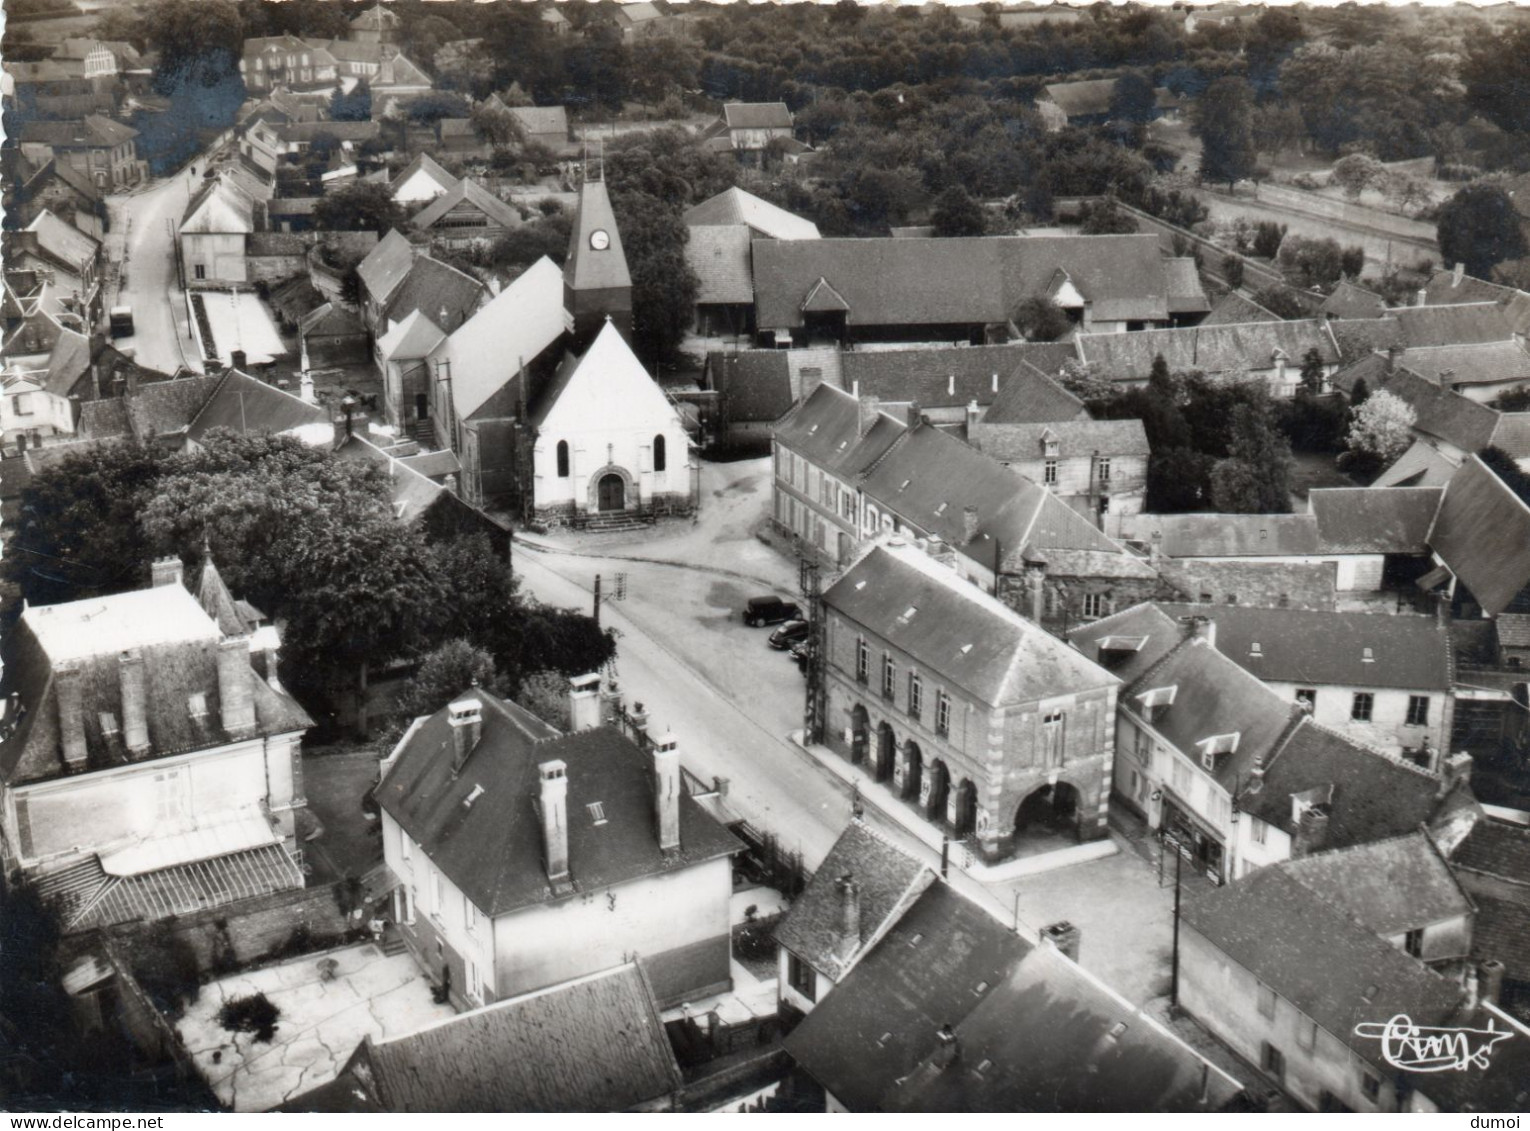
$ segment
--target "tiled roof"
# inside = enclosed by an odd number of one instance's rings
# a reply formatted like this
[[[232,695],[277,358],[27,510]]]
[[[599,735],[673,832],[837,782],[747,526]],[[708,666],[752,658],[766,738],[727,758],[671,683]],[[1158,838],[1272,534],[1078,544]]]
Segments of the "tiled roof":
[[[479,689],[474,695],[483,703],[481,738],[458,774],[453,772],[453,750],[445,706],[411,733],[376,792],[379,803],[421,847],[424,854],[484,913],[491,918],[564,897],[553,890],[546,875],[541,825],[528,799],[538,795],[539,764],[558,759],[567,763],[568,852],[574,892],[598,891],[646,877],[675,873],[741,849],[734,837],[686,794],[680,798],[680,850],[669,855],[660,850],[653,826],[651,768],[643,752],[609,726],[562,736],[523,709]],[[597,826],[585,808],[601,802],[606,820]],[[468,808],[461,804],[478,785],[484,790]]]
[[[1320,307],[1320,313],[1343,319],[1369,319],[1381,317],[1386,309],[1386,302],[1380,295],[1345,280],[1340,282]]]
[[[1052,946],[1037,946],[955,1026],[957,1061],[945,1066],[931,1040],[924,1061],[901,1081],[894,1081],[883,1102],[887,1110],[944,1113],[1210,1112],[1224,1110],[1240,1096],[1241,1085],[1148,1015],[1142,1013]]]
[[[1530,647],[1530,614],[1516,613],[1518,614],[1502,613],[1494,621],[1500,645],[1511,647]]]
[[[686,261],[698,280],[696,299],[697,304],[752,304],[754,300],[753,281],[751,266],[751,229],[740,225],[722,226],[691,226],[684,253]]]
[[[792,408],[793,400],[790,369],[786,351],[770,350],[752,350],[739,353],[711,352],[707,363],[713,385],[721,395],[723,414],[728,421],[738,423],[777,421]]]
[[[563,294],[560,269],[545,255],[478,310],[449,336],[441,356],[450,362],[453,403],[460,419],[466,419],[519,380],[520,366],[529,366],[564,339]]]
[[[1049,84],[1043,88],[1046,96],[1070,118],[1082,116],[1102,116],[1109,112],[1110,103],[1114,93],[1116,79],[1099,79]]]
[[[431,354],[446,336],[423,311],[417,309],[390,327],[386,333],[378,337],[375,348],[379,356],[386,360],[426,358]]]
[[[1380,1065],[1380,1043],[1356,1033],[1356,1026],[1406,1014],[1419,1026],[1445,1023],[1463,999],[1460,988],[1382,939],[1292,877],[1286,865],[1271,865],[1225,887],[1198,892],[1185,901],[1182,914],[1185,924],[1363,1059]]]
[[[1472,932],[1472,956],[1478,960],[1495,959],[1504,963],[1506,979],[1522,983],[1530,981],[1530,950],[1523,944],[1530,935],[1530,901],[1504,898],[1480,889],[1472,894],[1477,910]],[[1530,1076],[1521,1076],[1521,1082],[1530,1080]]]
[[[1195,514],[1142,514],[1124,523],[1123,536],[1134,536],[1143,541],[1159,541],[1161,552],[1171,558],[1279,557],[1316,554],[1321,552],[1317,521],[1312,514],[1245,515]],[[1130,529],[1134,534],[1126,535],[1125,529]]]
[[[1348,394],[1362,378],[1371,392],[1384,389],[1408,403],[1415,411],[1415,430],[1443,440],[1468,453],[1476,452],[1489,445],[1498,424],[1498,414],[1491,408],[1445,388],[1413,371],[1400,367],[1389,374],[1386,359],[1373,354],[1334,375],[1333,383]]]
[[[1201,319],[1201,326],[1225,326],[1230,323],[1242,323],[1242,321],[1281,321],[1281,314],[1272,314],[1261,306],[1252,298],[1245,298],[1236,291],[1229,291],[1213,303],[1211,312]]]
[[[136,394],[125,398],[132,434],[144,443],[161,436],[184,432],[223,380],[223,377],[195,375],[180,378],[167,382],[142,385]]]
[[[1372,488],[1405,487],[1444,487],[1459,466],[1458,461],[1445,455],[1431,443],[1417,439],[1406,451],[1372,483]]]
[[[1428,534],[1441,498],[1441,490],[1436,487],[1413,487],[1380,492],[1365,488],[1322,488],[1309,492],[1309,505],[1317,523],[1319,544],[1324,552],[1338,553],[1425,554],[1428,550]]]
[[[23,142],[35,142],[57,148],[114,148],[137,137],[139,132],[98,114],[88,114],[83,119],[58,121],[30,120],[22,123],[20,138]]]
[[[1477,822],[1452,854],[1452,864],[1459,869],[1507,880],[1524,888],[1526,901],[1530,901],[1530,828],[1486,816]]]
[[[933,883],[883,938],[786,1038],[785,1047],[797,1064],[851,1111],[872,1111],[889,1105],[896,1093],[897,1083],[921,1064],[936,1044],[936,1033],[942,1024],[957,1025],[1017,968],[1032,946],[989,914],[942,883]]]
[[[1337,343],[1342,356],[1347,361],[1356,361],[1378,352],[1383,353],[1403,346],[1403,331],[1396,318],[1389,316],[1373,318],[1335,319],[1329,323],[1329,328]]]
[[[302,338],[337,336],[352,336],[366,333],[356,314],[344,307],[325,301],[305,314],[299,322],[299,333]]]
[[[1100,373],[1121,381],[1146,380],[1156,357],[1162,354],[1171,371],[1200,371],[1216,373],[1275,368],[1275,352],[1282,351],[1293,382],[1308,351],[1315,348],[1325,365],[1336,365],[1340,359],[1337,348],[1323,321],[1307,320],[1212,325],[1121,333],[1080,334],[1077,341],[1082,358]]]
[[[761,103],[728,103],[723,106],[724,119],[730,129],[791,129],[793,123],[791,114],[784,102],[765,102]]]
[[[507,228],[518,227],[522,222],[520,212],[514,207],[500,200],[475,180],[465,178],[436,198],[411,220],[412,225],[419,230],[427,230],[464,203],[471,205],[486,216],[493,224]]]
[[[1457,882],[1450,868],[1426,832],[1415,833],[1292,860],[1281,865],[1286,874],[1329,904],[1343,910],[1379,936],[1388,937],[1472,914],[1472,904]]]
[[[1429,538],[1435,554],[1468,589],[1489,616],[1503,611],[1530,582],[1530,506],[1521,500],[1477,457],[1468,458],[1448,485]]]
[[[395,229],[389,231],[358,266],[357,270],[363,284],[372,299],[384,304],[408,273],[414,259],[414,249],[407,239]]]
[[[567,285],[579,291],[631,288],[632,283],[617,222],[605,181],[586,180],[580,186],[578,203],[564,267],[564,278]],[[604,231],[609,241],[605,248],[597,250],[590,246],[590,237],[597,231]]]
[[[904,432],[904,426],[886,413],[879,413],[872,427],[863,435],[859,434],[859,406],[855,398],[827,384],[821,384],[772,430],[777,442],[832,475],[852,477],[868,468]]]
[[[454,186],[459,179],[441,166],[427,153],[421,151],[390,183],[390,187],[396,192],[416,173],[423,172],[444,191]]]
[[[1530,459],[1530,412],[1517,412],[1515,413],[1501,413],[1492,436],[1492,445],[1519,461]]]
[[[777,239],[816,239],[821,237],[816,224],[793,214],[738,187],[733,187],[689,208],[682,216],[684,223],[691,228],[727,225],[744,225],[758,236]]]
[[[1508,287],[1502,286],[1464,275],[1457,282],[1453,271],[1438,271],[1424,287],[1425,302],[1430,305],[1470,303],[1484,300],[1502,304],[1513,332],[1521,334],[1530,333],[1530,294]]]
[[[414,311],[423,309],[444,331],[451,332],[460,326],[477,310],[485,289],[478,280],[449,265],[426,255],[421,255],[413,260],[400,284],[386,302],[385,315],[390,322],[401,320]]]
[[[1210,303],[1203,289],[1195,260],[1191,258],[1169,258],[1164,260],[1164,268],[1168,299],[1168,309],[1170,313],[1192,313],[1209,311]]]
[[[254,201],[250,196],[223,177],[216,177],[205,182],[202,188],[189,200],[179,227],[180,233],[247,234],[255,231],[254,214]]]
[[[1067,640],[1085,655],[1130,684],[1160,660],[1184,638],[1184,630],[1177,620],[1169,615],[1159,603],[1141,603],[1068,632]]]
[[[1024,424],[990,424],[984,421],[974,426],[968,439],[975,447],[996,459],[1007,462],[1043,458],[1046,441],[1055,439],[1057,457],[1065,459],[1098,455],[1105,458],[1137,456],[1146,457],[1150,450],[1142,422],[1138,420],[1072,421]]]
[[[1518,381],[1530,381],[1530,351],[1517,340],[1460,345],[1412,348],[1404,350],[1398,361],[1399,365],[1444,385],[1487,385]]]
[[[230,370],[223,376],[215,392],[210,396],[190,423],[187,434],[189,440],[198,441],[214,428],[225,428],[241,433],[254,431],[279,434],[309,425],[328,425],[331,417],[326,409],[236,370]]]
[[[562,106],[550,107],[507,107],[510,114],[521,126],[527,135],[533,139],[548,135],[554,135],[561,139],[567,140],[569,129],[566,108]]]
[[[1514,335],[1503,307],[1495,302],[1477,302],[1467,304],[1414,306],[1392,309],[1386,312],[1398,322],[1406,349],[1509,341]]]
[[[890,403],[916,402],[924,407],[963,407],[974,401],[983,406],[1004,398],[1019,411],[1043,412],[1046,419],[1074,419],[1084,406],[1044,374],[1059,372],[1066,361],[1077,358],[1072,346],[1064,343],[1019,343],[1002,345],[874,350],[861,349],[841,354],[840,363],[843,388]],[[1078,407],[1068,414],[1069,403]]]
[[[775,929],[775,940],[785,949],[837,982],[936,879],[933,871],[857,820],[845,829],[817,869],[812,880]],[[841,895],[838,884],[843,877],[850,877],[858,887],[859,935],[852,947],[841,947]]]
[[[1030,702],[1045,696],[1114,686],[1116,678],[1005,605],[965,581],[915,546],[876,545],[824,593],[824,605],[861,626],[984,703],[997,706]]]
[[[663,13],[653,4],[645,0],[632,0],[632,2],[621,4],[617,9],[618,18],[631,24],[639,24],[664,18]]]
[[[101,242],[45,209],[35,217],[25,230],[36,233],[37,242],[41,250],[78,269],[81,264],[93,261],[100,252]]]
[[[360,1086],[376,1110],[391,1112],[617,1112],[667,1101],[681,1090],[682,1079],[646,978],[635,962],[498,1003],[434,1024],[406,1036],[374,1041],[369,1037],[357,1050],[343,1075]],[[287,1110],[308,1110],[298,1099]]]
[[[1156,237],[1139,235],[950,238],[932,241],[885,238],[755,241],[754,256],[758,324],[764,329],[800,327],[804,302],[821,279],[846,300],[850,325],[1006,324],[1024,298],[1045,293],[1061,268],[1089,303],[1096,320],[1165,320],[1168,316],[1168,276]]]
[[[69,329],[62,329],[48,359],[46,375],[43,384],[44,389],[55,396],[67,397],[77,383],[88,371],[91,359],[90,339]]]
[[[366,460],[380,464],[389,470],[390,501],[397,521],[409,524],[421,519],[447,491],[444,487],[408,465],[404,460],[394,458],[360,435],[352,434],[334,450],[338,459]]]
[[[1001,385],[982,418],[983,423],[995,425],[1024,424],[1085,419],[1089,414],[1084,402],[1027,359]]]

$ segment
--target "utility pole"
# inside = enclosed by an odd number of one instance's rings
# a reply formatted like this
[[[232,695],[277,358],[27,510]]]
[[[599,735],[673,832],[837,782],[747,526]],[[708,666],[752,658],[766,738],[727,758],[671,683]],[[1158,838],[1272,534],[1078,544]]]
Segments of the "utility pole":
[[[807,683],[804,708],[804,738],[806,742],[817,744],[824,741],[825,629],[821,595],[820,566],[816,560],[804,557],[799,560],[799,585],[802,596],[806,599],[809,631],[806,643],[807,665]]]
[[[1180,846],[1176,839],[1173,843],[1175,854],[1175,891],[1173,917],[1173,931],[1170,1008],[1178,1011],[1179,1005],[1180,925],[1181,913],[1181,873],[1183,858]]]
[[[601,592],[601,576],[597,573],[594,578],[593,595],[593,609],[592,616],[598,629],[600,622]]]

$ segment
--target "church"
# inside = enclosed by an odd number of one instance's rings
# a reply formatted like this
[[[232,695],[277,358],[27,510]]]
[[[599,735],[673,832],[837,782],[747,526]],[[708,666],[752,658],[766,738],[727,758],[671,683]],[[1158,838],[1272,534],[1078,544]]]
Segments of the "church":
[[[556,264],[544,257],[453,331],[431,345],[425,364],[430,375],[429,416],[438,444],[451,449],[460,461],[462,497],[475,506],[508,510],[523,522],[581,527],[691,511],[697,503],[696,465],[680,414],[632,351],[632,282],[606,183],[597,178],[582,183],[560,286]]]

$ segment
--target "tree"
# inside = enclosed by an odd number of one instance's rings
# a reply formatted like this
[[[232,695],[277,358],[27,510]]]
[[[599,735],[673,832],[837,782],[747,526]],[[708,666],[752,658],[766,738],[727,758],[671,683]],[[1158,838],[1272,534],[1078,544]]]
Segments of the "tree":
[[[1191,125],[1192,131],[1202,142],[1201,178],[1227,183],[1230,189],[1238,180],[1251,176],[1256,164],[1256,154],[1252,138],[1253,112],[1252,94],[1246,81],[1235,76],[1227,76],[1212,83],[1195,103]]]
[[[1446,263],[1463,263],[1468,274],[1478,278],[1489,278],[1495,264],[1525,256],[1528,248],[1512,201],[1502,188],[1493,185],[1475,184],[1462,189],[1440,206],[1437,234],[1442,256]]]
[[[1311,238],[1293,235],[1283,241],[1277,259],[1289,278],[1302,287],[1320,286],[1326,287],[1338,281],[1342,273],[1343,260],[1340,245],[1331,238]]]
[[[1373,458],[1381,466],[1388,464],[1402,454],[1413,442],[1412,428],[1416,420],[1416,413],[1413,407],[1399,397],[1384,389],[1370,395],[1354,412],[1346,442],[1351,451]]]
[[[1253,296],[1254,302],[1281,318],[1287,320],[1298,320],[1308,317],[1307,308],[1290,286],[1277,284],[1258,290]]]
[[[368,83],[359,80],[350,93],[346,95],[338,86],[332,95],[330,102],[330,116],[333,121],[370,121],[372,110],[372,100]]]
[[[408,718],[435,713],[455,697],[475,685],[495,694],[504,694],[502,681],[493,657],[487,651],[459,638],[449,640],[425,654],[413,676],[399,696],[399,710]]]
[[[313,213],[315,225],[324,230],[373,230],[381,237],[393,228],[402,226],[405,220],[404,211],[394,200],[387,185],[375,183],[355,183],[326,194],[315,204]]]
[[[1220,513],[1287,513],[1291,511],[1290,481],[1293,464],[1289,443],[1278,428],[1273,407],[1267,392],[1260,386],[1247,386],[1237,391],[1241,400],[1233,406],[1228,431],[1228,457],[1218,462],[1211,474],[1212,499]]]
[[[670,363],[677,359],[680,344],[692,323],[699,283],[683,252],[689,236],[677,202],[640,193],[612,193],[613,207],[618,217],[632,280],[633,312],[633,341],[635,352],[649,367]]]
[[[475,132],[493,147],[502,148],[523,146],[526,140],[525,131],[515,116],[485,100],[472,109],[470,116]]]
[[[1367,383],[1363,377],[1358,377],[1350,389],[1349,400],[1351,409],[1357,409],[1369,399],[1370,391]]]
[[[1326,378],[1323,360],[1316,347],[1312,347],[1304,354],[1300,371],[1300,388],[1303,395],[1316,396],[1322,393]]]
[[[243,49],[244,32],[238,9],[226,0],[157,0],[145,10],[141,25],[160,54],[153,83],[158,94],[173,97],[185,87],[215,87],[226,77],[237,77],[239,60]]]
[[[1027,341],[1055,341],[1069,331],[1071,324],[1065,312],[1050,298],[1044,295],[1034,295],[1022,301],[1016,311],[1014,321]]]
[[[1262,494],[1259,467],[1245,460],[1228,458],[1215,462],[1210,472],[1210,497],[1214,512],[1224,514],[1251,513],[1266,513],[1261,503]]]
[[[1153,452],[1149,459],[1145,487],[1145,505],[1150,513],[1185,513],[1205,510],[1211,503],[1211,474],[1214,461],[1209,457],[1188,447],[1175,447]]]
[[[1332,180],[1340,186],[1347,198],[1357,199],[1366,188],[1378,187],[1384,183],[1386,171],[1380,162],[1370,155],[1362,153],[1352,153],[1336,162],[1332,171]]]
[[[1383,190],[1396,206],[1402,209],[1410,210],[1429,204],[1432,198],[1428,186],[1416,177],[1403,173],[1387,175],[1382,186]]]
[[[1093,373],[1087,363],[1070,359],[1064,365],[1056,380],[1075,396],[1089,404],[1109,398],[1115,391],[1112,383],[1109,379]]]
[[[448,91],[435,91],[415,98],[409,102],[405,114],[411,122],[422,125],[433,126],[443,118],[468,118],[472,109],[463,95]]]
[[[982,236],[986,231],[986,218],[982,207],[970,197],[961,185],[952,185],[937,198],[931,217],[935,237],[948,237]]]
[[[1152,120],[1156,111],[1156,92],[1151,81],[1138,72],[1128,72],[1117,79],[1112,89],[1109,111],[1112,120],[1144,124]]]
[[[1493,407],[1502,412],[1518,413],[1530,411],[1530,385],[1521,385],[1501,393],[1491,402]]]
[[[1363,246],[1352,245],[1341,248],[1339,262],[1342,276],[1352,279],[1358,279],[1363,274],[1365,263],[1365,252]]]
[[[1239,290],[1243,285],[1245,278],[1245,262],[1239,255],[1227,255],[1222,258],[1221,271],[1223,279],[1232,290]]]
[[[1086,204],[1082,211],[1081,234],[1087,235],[1102,234],[1135,234],[1138,230],[1137,223],[1131,216],[1120,209],[1114,200],[1108,198],[1103,200]]]
[[[1530,54],[1530,26],[1521,25],[1509,33],[1478,36],[1461,68],[1461,77],[1465,85],[1467,105],[1505,130],[1514,133],[1530,133],[1530,72],[1526,71],[1524,61]]]

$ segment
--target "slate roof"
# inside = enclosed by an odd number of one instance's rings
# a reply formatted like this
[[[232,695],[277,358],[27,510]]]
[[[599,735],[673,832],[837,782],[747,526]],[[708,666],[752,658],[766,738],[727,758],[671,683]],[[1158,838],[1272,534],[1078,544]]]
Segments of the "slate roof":
[[[1445,455],[1433,445],[1423,440],[1415,439],[1412,445],[1372,483],[1372,488],[1407,487],[1444,487],[1459,467],[1459,462]]]
[[[1079,402],[1044,374],[1060,372],[1065,362],[1077,358],[1072,346],[1064,343],[1020,343],[1000,345],[850,351],[840,355],[842,388],[891,403],[916,402],[924,407],[963,407],[974,401],[983,406],[1007,396],[1016,411],[1046,412],[1048,419],[1072,419],[1084,410]],[[1070,402],[1079,408],[1065,417],[1051,414],[1067,412]]]
[[[525,908],[662,874],[676,873],[742,849],[735,837],[686,794],[680,798],[680,850],[667,855],[660,850],[653,825],[650,760],[627,738],[608,726],[562,736],[518,706],[478,689],[474,695],[483,703],[481,739],[458,774],[453,773],[452,743],[445,706],[410,733],[376,792],[378,802],[421,847],[422,852],[485,914],[493,918]],[[560,759],[567,763],[568,847],[573,893],[556,894],[547,880],[540,823],[532,803],[539,793],[539,764]],[[606,822],[596,826],[585,808],[595,801],[603,804]],[[480,784],[485,791],[466,809],[462,801]]]
[[[535,139],[549,135],[554,135],[564,140],[568,139],[569,129],[566,108],[562,106],[540,107],[522,106],[524,107],[507,107],[508,112],[521,126],[524,131],[530,138]]]
[[[1456,868],[1507,880],[1530,890],[1530,883],[1530,828],[1486,816],[1477,822],[1452,854],[1452,863]],[[1526,899],[1530,901],[1530,891],[1526,890]]]
[[[1338,344],[1342,357],[1347,361],[1357,360],[1375,353],[1384,353],[1394,348],[1402,349],[1403,343],[1403,334],[1401,326],[1395,317],[1389,316],[1374,318],[1338,319],[1329,322],[1329,329]]]
[[[1463,345],[1412,348],[1404,350],[1397,364],[1444,385],[1490,385],[1516,381],[1530,381],[1530,351],[1517,340]]]
[[[821,384],[776,425],[773,434],[777,442],[833,476],[852,477],[868,468],[904,432],[904,426],[887,413],[880,413],[865,436],[859,434],[859,407],[855,398],[828,384]]]
[[[475,312],[486,289],[477,279],[428,255],[422,255],[415,258],[401,282],[386,301],[385,316],[391,322],[398,321],[417,310],[423,310],[448,333],[460,326]]]
[[[853,1111],[879,1110],[892,1101],[897,1083],[925,1060],[935,1043],[935,1033],[942,1024],[957,1025],[1017,968],[1032,946],[943,882],[932,884],[840,984],[835,987],[785,1039],[785,1048],[795,1061],[829,1092]]]
[[[1320,307],[1321,314],[1343,319],[1369,319],[1382,317],[1386,310],[1385,300],[1379,294],[1342,279]]]
[[[1391,309],[1387,313],[1398,321],[1405,348],[1460,345],[1510,341],[1514,336],[1503,306],[1495,302],[1477,302],[1465,304],[1414,306]]]
[[[1502,612],[1530,582],[1530,509],[1475,455],[1466,461],[1449,483],[1430,534],[1430,544],[1436,555],[1468,589],[1489,616]]]
[[[529,365],[562,340],[565,330],[560,270],[545,255],[477,311],[448,337],[443,356],[451,362],[453,402],[460,419],[467,419],[518,379],[521,364]]]
[[[1372,355],[1334,374],[1333,383],[1348,395],[1357,381],[1363,379],[1371,392],[1382,388],[1402,399],[1415,410],[1414,430],[1442,439],[1468,453],[1479,451],[1490,444],[1498,423],[1498,414],[1492,409],[1446,388],[1408,369],[1400,367],[1389,373],[1386,358]]]
[[[1155,235],[1100,235],[950,238],[936,241],[883,238],[755,241],[754,258],[757,323],[766,329],[801,326],[803,305],[818,282],[825,281],[847,302],[850,325],[1005,324],[1025,297],[1047,293],[1061,268],[1091,305],[1092,316],[1099,320],[1167,320],[1169,275]]]
[[[743,225],[760,237],[779,239],[819,239],[820,235],[817,225],[737,187],[732,187],[688,209],[682,214],[682,221],[690,228]]]
[[[1340,359],[1338,349],[1325,323],[1312,319],[1304,320],[1228,324],[1149,330],[1127,333],[1087,333],[1078,335],[1077,342],[1081,357],[1098,372],[1120,381],[1146,380],[1156,356],[1162,355],[1172,372],[1199,370],[1214,373],[1275,368],[1275,351],[1283,351],[1293,382],[1308,351],[1316,348],[1325,365],[1337,365]]]
[[[396,520],[408,524],[419,520],[442,495],[447,493],[446,488],[410,466],[404,460],[395,458],[360,435],[353,433],[335,449],[336,458],[374,462],[388,469],[390,498]]]
[[[1364,1060],[1381,1067],[1380,1042],[1355,1034],[1356,1025],[1407,1014],[1420,1026],[1438,1025],[1450,1018],[1463,998],[1460,988],[1385,941],[1291,876],[1288,865],[1278,864],[1261,869],[1225,887],[1196,892],[1185,901],[1181,915],[1187,925]]]
[[[681,1090],[682,1079],[647,981],[636,962],[498,1003],[429,1026],[408,1035],[380,1041],[367,1037],[340,1076],[355,1093],[343,1111],[369,1110],[393,1112],[535,1112],[540,1113],[624,1111],[665,1102]],[[301,1096],[284,1110],[311,1111],[316,1108]],[[334,1102],[322,1095],[312,1097],[322,1103]]]
[[[1383,939],[1472,914],[1473,906],[1430,837],[1422,831],[1288,861],[1280,865],[1285,873],[1330,905],[1339,908]]]
[[[407,239],[395,229],[391,229],[356,268],[368,295],[380,303],[386,302],[408,273],[415,257],[414,249]]]
[[[723,105],[723,118],[730,130],[749,129],[791,129],[793,124],[792,115],[784,102],[764,102],[760,103],[729,103]]]
[[[751,229],[740,225],[723,226],[691,226],[684,251],[685,259],[699,282],[695,301],[699,304],[752,304],[754,300],[753,279],[751,267]]]
[[[411,220],[412,226],[422,231],[430,228],[461,204],[468,203],[485,215],[493,224],[507,228],[518,227],[522,222],[520,212],[514,207],[502,201],[477,182],[469,178],[464,178],[431,202]]]
[[[1426,305],[1455,304],[1488,301],[1501,303],[1513,332],[1521,334],[1530,333],[1530,294],[1514,289],[1464,275],[1457,281],[1452,270],[1444,270],[1433,275],[1424,288]]]
[[[216,652],[221,634],[184,586],[168,585],[68,603],[28,608],[3,644],[4,665],[0,696],[17,695],[20,709],[16,724],[0,740],[0,778],[11,786],[59,777],[65,773],[58,719],[56,665],[66,660],[81,662],[82,715],[87,747],[87,768],[92,771],[221,745],[232,740],[222,727]],[[119,653],[136,646],[144,657],[149,749],[137,754],[127,749],[121,732],[107,733],[100,722],[104,713],[122,722]],[[276,691],[250,669],[258,734],[268,735],[306,730],[313,722],[291,697]],[[193,693],[204,696],[206,714],[191,715],[187,702]]]
[[[947,1113],[1206,1112],[1226,1109],[1243,1091],[1237,1081],[1212,1065],[1154,1019],[1141,1012],[1051,946],[1037,946],[953,1028],[959,1045],[956,1063],[942,1067],[935,1049],[901,1082],[895,1082],[883,1104],[890,1110]]]
[[[1198,269],[1194,259],[1182,257],[1164,259],[1164,263],[1168,300],[1169,313],[1193,313],[1208,311],[1210,304],[1201,283]]]
[[[325,302],[304,314],[299,323],[299,333],[302,338],[336,336],[350,336],[366,333],[358,316],[344,307]]]
[[[21,123],[20,141],[50,145],[53,149],[91,148],[114,148],[138,137],[138,131],[98,114],[89,114],[79,120],[29,120]]]
[[[1005,462],[1040,459],[1044,455],[1044,441],[1051,438],[1057,441],[1057,457],[1064,459],[1086,457],[1096,454],[1103,457],[1147,457],[1151,451],[1141,420],[1066,421],[1028,424],[990,424],[985,420],[974,426],[967,440],[986,454]]]
[[[242,434],[253,431],[279,434],[309,425],[329,425],[331,420],[327,410],[239,371],[230,369],[220,380],[216,389],[189,423],[187,438],[196,442],[214,428],[225,428]]]
[[[1180,643],[1184,636],[1183,626],[1158,603],[1142,603],[1083,625],[1069,632],[1066,639],[1085,655],[1130,684],[1149,669]]]
[[[932,870],[857,820],[845,829],[817,869],[814,877],[775,929],[776,942],[837,983],[903,914],[936,877]],[[846,953],[840,946],[841,899],[837,882],[848,875],[858,886],[860,932],[854,949]]]
[[[133,436],[147,442],[157,437],[184,433],[225,377],[194,375],[159,383],[141,385],[137,393],[124,399]]]
[[[1310,514],[1236,515],[1200,514],[1137,515],[1130,524],[1140,540],[1149,541],[1159,536],[1161,553],[1170,558],[1278,557],[1319,554],[1322,550],[1316,518]]]
[[[62,329],[49,355],[46,374],[43,381],[43,389],[56,396],[67,397],[81,377],[88,372],[91,356],[90,338],[68,329]]]
[[[886,544],[875,546],[824,593],[824,605],[884,640],[982,703],[997,706],[1026,703],[1051,695],[1114,686],[1116,678],[1005,605],[965,581],[915,546]]]
[[[1088,411],[1084,402],[1027,359],[1001,385],[982,417],[983,424],[1000,425],[1028,424],[1087,419]]]
[[[446,336],[424,312],[417,309],[390,327],[386,333],[377,338],[375,349],[378,355],[386,360],[425,358],[431,354]]]
[[[790,369],[786,351],[766,351],[752,350],[739,353],[716,351],[708,354],[707,366],[714,388],[720,392],[725,416],[729,422],[737,423],[777,421],[792,408],[793,400]]]
[[[1437,487],[1399,488],[1380,493],[1368,488],[1322,488],[1309,492],[1309,507],[1317,522],[1319,543],[1324,552],[1341,553],[1424,554],[1428,552],[1428,534],[1443,492]]]
[[[81,265],[95,259],[101,250],[101,242],[45,209],[37,215],[25,230],[36,234],[38,247],[43,251],[78,270]]]
[[[1043,88],[1045,96],[1062,110],[1070,119],[1083,116],[1103,116],[1108,114],[1116,79],[1099,79],[1049,84]]]
[[[1240,808],[1289,833],[1294,832],[1292,797],[1314,790],[1329,798],[1328,849],[1335,849],[1368,843],[1412,832],[1431,819],[1441,805],[1439,777],[1399,758],[1366,747],[1305,717],[1267,766],[1262,787],[1256,792],[1245,787],[1240,796]]]
[[[1530,901],[1503,898],[1488,891],[1478,890],[1471,894],[1478,911],[1473,924],[1472,956],[1478,960],[1495,959],[1504,963],[1506,979],[1521,983],[1530,982],[1530,952],[1524,945],[1525,939],[1530,937]],[[1530,1079],[1530,1075],[1520,1077],[1522,1083]]]
[[[630,288],[632,283],[617,222],[604,181],[585,180],[580,186],[578,203],[564,267],[565,284],[573,289],[586,291]],[[590,247],[590,237],[597,230],[604,231],[610,239],[606,249],[598,251]]]
[[[1518,412],[1516,413],[1501,413],[1492,437],[1492,444],[1519,461],[1530,459],[1530,412]]]

